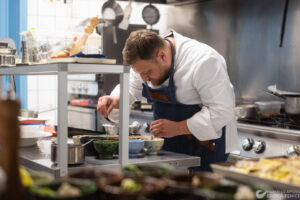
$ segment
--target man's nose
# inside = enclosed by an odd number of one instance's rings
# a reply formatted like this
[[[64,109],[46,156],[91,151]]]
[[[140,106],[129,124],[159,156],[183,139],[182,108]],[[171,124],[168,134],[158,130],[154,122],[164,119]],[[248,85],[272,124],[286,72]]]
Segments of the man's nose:
[[[149,77],[147,75],[141,74],[141,77],[143,81],[148,81],[149,79]]]

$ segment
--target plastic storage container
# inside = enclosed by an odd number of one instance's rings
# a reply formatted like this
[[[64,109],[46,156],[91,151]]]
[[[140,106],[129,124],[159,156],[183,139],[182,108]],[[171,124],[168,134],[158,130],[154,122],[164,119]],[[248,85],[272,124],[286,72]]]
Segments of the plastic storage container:
[[[281,108],[284,103],[285,102],[277,101],[258,101],[254,103],[258,106],[258,107],[260,115],[261,114],[266,115],[270,115],[279,114]]]

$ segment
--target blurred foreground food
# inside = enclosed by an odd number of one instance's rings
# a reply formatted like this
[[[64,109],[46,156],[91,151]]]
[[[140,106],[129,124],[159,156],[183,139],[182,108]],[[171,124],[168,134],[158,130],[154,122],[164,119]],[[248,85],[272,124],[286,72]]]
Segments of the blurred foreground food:
[[[257,161],[245,161],[247,160],[238,161],[231,169],[237,172],[248,174],[252,174],[257,176],[263,178],[271,179],[281,181],[287,183],[291,183],[296,185],[300,185],[300,156],[289,156],[291,157],[279,158],[274,158],[270,159],[262,158]]]

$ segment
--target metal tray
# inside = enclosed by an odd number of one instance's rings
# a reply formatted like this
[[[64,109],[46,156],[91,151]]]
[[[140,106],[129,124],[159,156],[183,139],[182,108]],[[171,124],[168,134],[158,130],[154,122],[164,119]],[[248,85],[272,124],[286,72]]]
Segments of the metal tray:
[[[295,190],[300,191],[300,186],[294,185],[294,184],[277,181],[275,180],[262,178],[251,174],[245,174],[234,171],[229,168],[235,164],[236,163],[220,163],[218,164],[211,164],[211,168],[213,169],[213,172],[223,176],[225,178],[239,182],[247,184],[257,185],[258,183],[267,185],[273,188],[273,189],[284,190]]]

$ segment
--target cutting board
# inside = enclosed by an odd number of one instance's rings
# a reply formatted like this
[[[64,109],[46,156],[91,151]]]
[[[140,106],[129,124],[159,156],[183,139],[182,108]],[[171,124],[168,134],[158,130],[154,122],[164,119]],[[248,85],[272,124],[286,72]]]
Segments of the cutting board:
[[[116,60],[114,59],[96,58],[91,58],[73,57],[68,57],[66,58],[54,58],[49,60],[48,62],[51,63],[89,63],[106,64],[116,64]]]

